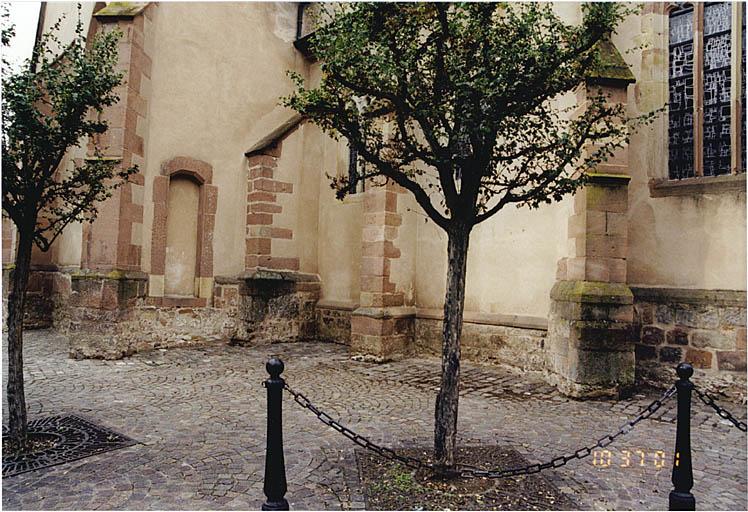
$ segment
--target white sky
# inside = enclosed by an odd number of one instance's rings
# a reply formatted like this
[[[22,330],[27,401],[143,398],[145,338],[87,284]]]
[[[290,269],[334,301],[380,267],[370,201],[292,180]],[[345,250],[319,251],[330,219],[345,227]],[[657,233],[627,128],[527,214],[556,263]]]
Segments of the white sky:
[[[14,67],[21,65],[25,59],[30,58],[33,48],[37,26],[40,7],[40,2],[36,1],[11,1],[13,2],[2,2],[9,7],[10,18],[10,22],[15,25],[16,36],[12,39],[9,47],[0,50],[6,55]]]

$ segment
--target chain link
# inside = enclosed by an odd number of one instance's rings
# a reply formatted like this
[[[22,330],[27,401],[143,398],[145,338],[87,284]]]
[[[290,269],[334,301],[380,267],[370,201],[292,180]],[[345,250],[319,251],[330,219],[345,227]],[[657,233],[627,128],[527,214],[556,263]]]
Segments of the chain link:
[[[572,460],[580,460],[590,455],[594,449],[607,447],[611,444],[620,436],[628,433],[640,422],[654,414],[675,393],[676,389],[673,385],[662,396],[651,403],[639,413],[636,417],[625,424],[614,434],[610,434],[601,438],[593,445],[581,448],[572,454],[558,456],[547,462],[532,464],[524,467],[496,470],[485,470],[463,464],[457,464],[460,477],[469,478],[503,478],[537,473],[546,469],[562,467]],[[370,440],[339,423],[326,413],[315,407],[306,396],[294,390],[284,382],[284,389],[288,391],[299,405],[315,414],[321,422],[337,431],[358,445],[388,459],[397,461],[412,469],[427,469],[433,471],[438,470],[434,464],[417,458],[398,454],[390,448],[380,446]]]
[[[580,460],[590,455],[594,449],[607,447],[619,437],[628,433],[640,422],[648,418],[661,408],[665,402],[675,394],[676,389],[674,385],[659,398],[655,400],[646,407],[633,419],[624,424],[616,433],[607,435],[597,440],[595,444],[581,448],[573,453],[556,457],[544,463],[530,465],[525,467],[496,470],[475,470],[463,467],[460,471],[460,476],[467,478],[503,478],[536,473],[545,469],[562,467],[573,460]]]
[[[312,404],[310,400],[303,394],[294,390],[284,382],[284,389],[288,391],[293,397],[295,402],[304,408],[312,412],[321,422],[337,431],[358,445],[368,450],[372,451],[385,458],[397,461],[412,469],[434,469],[434,464],[412,457],[398,454],[390,448],[379,446],[366,437],[359,434],[346,427]]]
[[[746,423],[741,421],[736,418],[728,411],[717,404],[714,398],[707,393],[702,391],[697,388],[693,388],[698,398],[706,405],[714,409],[715,411],[720,417],[729,421],[736,427],[743,432],[747,432],[747,427]]]

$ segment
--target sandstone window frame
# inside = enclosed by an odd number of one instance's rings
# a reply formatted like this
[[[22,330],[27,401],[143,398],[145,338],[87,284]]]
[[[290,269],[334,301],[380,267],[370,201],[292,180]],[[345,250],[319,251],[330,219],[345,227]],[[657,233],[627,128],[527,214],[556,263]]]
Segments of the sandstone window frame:
[[[178,156],[164,162],[161,167],[160,175],[154,177],[153,186],[153,197],[154,207],[151,252],[151,263],[149,297],[165,297],[164,288],[168,211],[168,195],[171,178],[178,176],[186,176],[195,181],[199,188],[198,215],[198,223],[195,276],[196,280],[195,299],[202,299],[200,304],[189,304],[203,307],[212,296],[213,278],[213,237],[217,204],[217,187],[212,185],[213,167],[206,162],[189,157]]]
[[[739,191],[745,190],[746,171],[742,156],[745,149],[745,142],[741,123],[743,119],[741,92],[743,68],[741,62],[745,35],[743,18],[746,13],[740,2],[710,2],[714,3],[726,3],[731,6],[730,45],[730,166],[729,173],[704,176],[704,11],[705,3],[693,2],[678,3],[665,1],[663,10],[664,18],[664,34],[666,58],[665,81],[669,82],[670,70],[670,46],[669,31],[671,15],[677,8],[688,4],[692,5],[693,83],[693,176],[679,179],[670,177],[669,143],[670,127],[666,126],[665,144],[668,155],[667,165],[662,177],[651,182],[650,187],[651,197]],[[666,86],[666,96],[669,102],[669,83]]]

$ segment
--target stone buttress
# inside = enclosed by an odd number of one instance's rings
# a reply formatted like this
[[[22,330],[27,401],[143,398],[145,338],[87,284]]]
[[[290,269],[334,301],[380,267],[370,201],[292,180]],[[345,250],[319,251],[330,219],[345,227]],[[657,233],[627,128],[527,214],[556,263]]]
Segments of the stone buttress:
[[[360,307],[353,311],[351,317],[351,353],[356,357],[381,362],[404,357],[412,351],[414,334],[415,308],[406,306],[404,294],[392,279],[392,263],[401,257],[401,250],[397,245],[400,228],[403,221],[402,214],[398,213],[398,197],[407,191],[388,180],[383,186],[371,188],[365,192],[362,234],[362,251],[360,277]]]
[[[633,321],[633,295],[626,282],[626,267],[628,227],[628,148],[623,148],[589,174],[589,182],[573,197],[573,211],[568,221],[568,256],[559,260],[557,280],[551,291],[551,306],[547,341],[548,359],[548,377],[563,393],[577,397],[614,396],[626,393],[634,385],[635,367]],[[577,109],[582,110],[590,96],[602,91],[612,103],[626,104],[627,86],[635,80],[610,40],[602,42],[603,67],[577,91]]]
[[[147,126],[149,83],[151,72],[151,59],[147,51],[147,39],[152,38],[150,22],[155,6],[151,4],[134,4],[129,8],[106,7],[95,13],[92,22],[92,30],[108,31],[118,29],[124,34],[119,45],[119,68],[124,71],[123,85],[119,89],[120,102],[104,110],[103,116],[109,124],[109,130],[96,142],[104,151],[104,158],[118,160],[122,167],[139,166],[139,170],[100,207],[97,219],[91,224],[85,224],[83,230],[81,268],[70,275],[69,328],[71,355],[75,357],[119,357],[134,350],[126,325],[133,317],[137,300],[146,296],[148,278],[141,270],[141,255],[143,243],[144,181],[144,130]]]

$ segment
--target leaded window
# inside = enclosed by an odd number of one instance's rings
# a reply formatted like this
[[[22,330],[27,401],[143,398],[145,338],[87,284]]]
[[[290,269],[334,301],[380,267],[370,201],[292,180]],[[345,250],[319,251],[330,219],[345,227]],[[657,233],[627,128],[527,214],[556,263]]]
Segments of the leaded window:
[[[679,179],[697,176],[714,176],[745,171],[745,157],[742,150],[745,139],[745,79],[744,75],[745,45],[745,5],[725,2],[712,2],[700,4],[675,4],[669,13],[669,75],[668,79],[669,99],[669,179]],[[740,17],[740,24],[734,22]]]
[[[687,5],[675,9],[671,14],[669,28],[669,56],[670,60],[669,73],[669,156],[670,179],[678,179],[693,176],[694,171],[693,160],[693,120],[694,98],[693,69],[693,6]]]
[[[730,133],[731,55],[731,3],[709,3],[704,6],[703,62],[703,175],[708,176],[730,173],[731,139]]]

